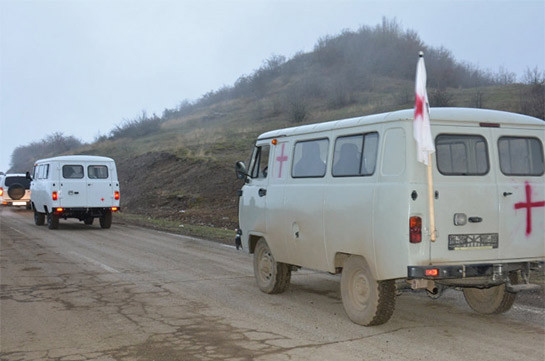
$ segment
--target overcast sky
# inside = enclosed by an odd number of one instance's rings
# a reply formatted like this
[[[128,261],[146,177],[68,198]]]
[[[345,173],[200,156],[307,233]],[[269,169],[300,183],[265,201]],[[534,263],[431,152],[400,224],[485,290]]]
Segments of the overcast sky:
[[[309,52],[321,36],[338,34],[344,29],[356,30],[363,25],[376,26],[383,17],[394,18],[406,29],[414,29],[426,44],[448,48],[456,58],[495,72],[502,67],[521,76],[527,67],[545,69],[545,1],[417,1],[357,1],[311,0],[271,1],[267,0],[163,1],[139,0],[61,0],[51,1],[0,0],[0,171],[8,170],[13,149],[20,145],[26,145],[56,131],[90,142],[99,134],[106,134],[125,119],[134,119],[143,110],[160,115],[165,108],[173,108],[185,99],[194,100],[207,92],[235,82],[237,78],[260,67],[263,60],[274,54],[291,57],[299,51]]]

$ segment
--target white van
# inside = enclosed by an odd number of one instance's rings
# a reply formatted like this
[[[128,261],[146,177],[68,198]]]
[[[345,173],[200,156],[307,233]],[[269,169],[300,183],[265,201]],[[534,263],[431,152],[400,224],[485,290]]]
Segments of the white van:
[[[422,288],[435,295],[447,286],[461,287],[468,303],[474,310],[487,314],[504,312],[510,308],[518,291],[533,288],[528,279],[530,269],[543,267],[545,256],[545,188],[543,144],[545,136],[545,122],[536,118],[499,111],[459,108],[435,108],[430,111],[432,135],[437,149],[432,158],[433,169],[436,240],[432,242],[430,237],[426,166],[416,161],[416,144],[413,138],[413,109],[271,131],[258,136],[248,168],[241,162],[237,162],[237,175],[246,181],[240,192],[238,244],[246,251],[254,254],[254,271],[258,287],[266,293],[281,293],[289,284],[291,271],[303,267],[335,273],[341,272],[341,296],[346,313],[353,322],[367,326],[382,324],[391,317],[395,306],[396,280],[405,279],[414,289]]]
[[[77,218],[89,226],[98,217],[101,228],[110,228],[112,221],[112,212],[119,211],[120,191],[116,168],[114,160],[106,157],[79,155],[72,156],[63,156],[39,160],[35,163],[32,176],[27,173],[27,177],[31,178],[31,200],[36,225],[43,225],[47,216],[48,229],[57,229],[59,225],[59,218]]]

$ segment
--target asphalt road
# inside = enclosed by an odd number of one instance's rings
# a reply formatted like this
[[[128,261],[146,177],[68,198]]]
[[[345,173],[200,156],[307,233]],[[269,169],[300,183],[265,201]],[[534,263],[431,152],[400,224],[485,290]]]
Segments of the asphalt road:
[[[0,360],[362,360],[545,360],[545,311],[542,293],[520,295],[514,307],[506,314],[491,316],[476,315],[465,303],[461,292],[449,290],[438,300],[429,299],[424,293],[407,291],[399,295],[393,317],[385,325],[367,328],[352,324],[344,313],[340,298],[339,277],[311,271],[294,272],[289,290],[281,295],[265,295],[254,284],[251,256],[224,245],[116,223],[107,231],[75,221],[61,221],[59,230],[53,231],[33,225],[32,212],[3,208],[0,212]]]

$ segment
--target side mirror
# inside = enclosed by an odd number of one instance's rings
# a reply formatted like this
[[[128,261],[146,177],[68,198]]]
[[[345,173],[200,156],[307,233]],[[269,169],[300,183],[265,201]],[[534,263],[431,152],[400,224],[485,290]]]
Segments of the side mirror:
[[[26,179],[28,180],[32,180],[32,178],[30,174],[31,173],[27,171],[26,174]]]
[[[240,161],[237,161],[235,167],[236,175],[238,179],[244,179],[250,175],[247,174],[247,170],[245,165],[244,162]]]

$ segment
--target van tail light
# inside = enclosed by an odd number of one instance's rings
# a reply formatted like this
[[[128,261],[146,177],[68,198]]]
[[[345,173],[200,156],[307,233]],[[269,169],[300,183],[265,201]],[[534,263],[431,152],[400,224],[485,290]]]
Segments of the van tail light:
[[[118,211],[119,208],[117,207],[111,207],[111,211],[114,212]]]
[[[3,189],[4,188],[0,187],[0,196],[3,196]]]
[[[425,272],[425,276],[430,277],[437,277],[439,274],[439,269],[435,268],[431,268],[433,269],[426,269]]]
[[[55,209],[56,213],[61,213],[65,210],[63,208],[59,207]]]
[[[119,200],[120,199],[120,195],[119,191],[115,191],[114,194],[114,198],[115,200]]]
[[[415,216],[411,217],[410,218],[409,223],[410,239],[410,243],[420,243],[422,240],[422,231],[421,233],[422,225],[422,221],[421,217]]]
[[[55,191],[53,191],[52,194],[52,200],[54,201],[58,200],[58,193]]]

